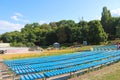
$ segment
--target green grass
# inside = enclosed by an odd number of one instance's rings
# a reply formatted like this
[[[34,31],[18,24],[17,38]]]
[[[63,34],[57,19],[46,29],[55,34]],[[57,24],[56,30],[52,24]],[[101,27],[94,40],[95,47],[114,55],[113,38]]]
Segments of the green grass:
[[[93,77],[95,78],[90,80],[120,80],[120,67],[119,69],[113,72],[103,75],[101,76],[103,77]]]
[[[120,62],[119,62],[117,63],[116,63],[106,67],[103,67],[102,69],[90,72],[91,73],[87,73],[84,75],[82,75],[87,77],[79,78],[79,77],[75,79],[77,80],[120,80]],[[73,80],[74,80],[74,79],[70,79]],[[80,77],[81,77],[81,76],[80,75]]]

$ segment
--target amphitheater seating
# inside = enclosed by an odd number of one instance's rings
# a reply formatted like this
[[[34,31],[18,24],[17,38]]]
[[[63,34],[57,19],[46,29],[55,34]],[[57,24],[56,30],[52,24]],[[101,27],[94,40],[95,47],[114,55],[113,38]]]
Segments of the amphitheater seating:
[[[110,46],[106,45],[108,46],[97,46],[93,47],[93,51],[106,51],[113,50],[117,50],[117,45],[108,45]]]
[[[84,69],[93,68],[96,66],[112,63],[116,61],[120,60],[120,51],[118,50],[105,51],[101,49],[102,50],[96,51],[81,52],[77,52],[73,54],[68,54],[56,56],[52,56],[39,58],[30,58],[26,59],[12,60],[8,60],[4,61],[5,64],[10,67],[10,69],[16,73],[16,75],[20,75],[21,76],[20,79],[23,80],[33,80],[43,78],[48,78],[54,76],[60,75],[63,74],[70,73],[82,70]]]

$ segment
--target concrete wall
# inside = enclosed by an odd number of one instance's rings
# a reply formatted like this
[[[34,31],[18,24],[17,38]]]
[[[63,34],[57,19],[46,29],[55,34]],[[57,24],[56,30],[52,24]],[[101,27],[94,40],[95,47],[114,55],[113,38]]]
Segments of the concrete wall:
[[[7,48],[0,48],[0,54],[9,53],[22,53],[30,51],[29,50],[29,48],[26,48],[22,47],[24,48],[18,47],[11,47]],[[2,51],[3,51],[3,52],[2,53]]]
[[[0,43],[0,47],[3,47],[1,48],[6,47],[10,47],[10,43]]]

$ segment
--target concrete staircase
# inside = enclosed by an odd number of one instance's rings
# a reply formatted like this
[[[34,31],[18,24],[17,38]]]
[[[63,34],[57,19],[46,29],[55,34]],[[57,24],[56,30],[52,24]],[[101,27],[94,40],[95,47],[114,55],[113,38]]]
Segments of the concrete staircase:
[[[12,77],[12,76],[11,72],[10,72],[8,67],[5,65],[4,64],[2,58],[0,61],[0,80],[13,80]]]
[[[17,76],[14,77],[13,73],[9,68],[9,67],[4,64],[2,59],[0,59],[0,80],[19,80],[19,78],[21,77]]]

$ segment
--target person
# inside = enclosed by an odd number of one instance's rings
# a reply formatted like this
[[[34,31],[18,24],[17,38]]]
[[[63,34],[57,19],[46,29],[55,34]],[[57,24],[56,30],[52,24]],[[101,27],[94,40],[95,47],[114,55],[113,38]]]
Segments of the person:
[[[117,46],[118,49],[120,49],[120,43],[118,43]]]

